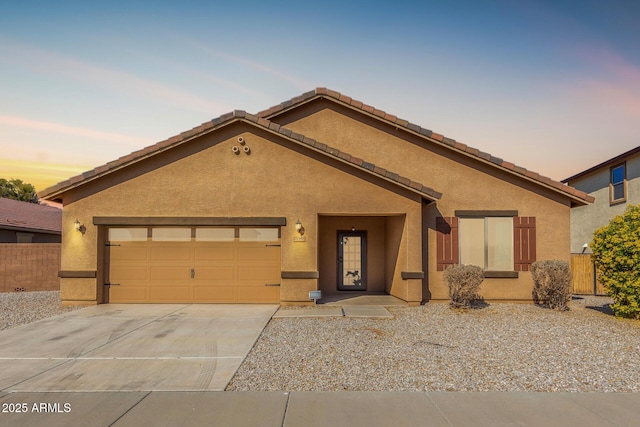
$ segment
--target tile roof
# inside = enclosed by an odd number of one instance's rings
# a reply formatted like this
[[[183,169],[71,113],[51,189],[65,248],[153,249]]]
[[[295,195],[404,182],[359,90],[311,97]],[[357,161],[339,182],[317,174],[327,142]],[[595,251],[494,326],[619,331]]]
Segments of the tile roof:
[[[0,198],[0,228],[5,228],[30,230],[57,234],[61,234],[62,216],[62,210],[58,208],[4,198]]]
[[[320,87],[257,113],[258,117],[268,119],[294,108],[301,104],[306,103],[318,98],[327,99],[342,104],[366,114],[373,116],[382,121],[388,122],[436,143],[480,160],[517,175],[551,188],[583,203],[595,201],[593,197],[582,191],[504,160],[437,133],[368,105],[335,91]]]
[[[290,130],[266,119],[240,110],[235,110],[178,135],[131,153],[118,159],[47,188],[39,193],[40,198],[55,200],[55,197],[68,190],[87,181],[97,178],[169,149],[201,135],[207,133],[236,121],[244,121],[280,135],[301,145],[309,147],[330,157],[334,157],[345,163],[396,184],[431,200],[441,199],[441,193],[420,183],[380,167],[308,137]]]
[[[418,192],[430,199],[438,199],[443,195],[435,190],[343,152],[281,126],[268,119],[272,117],[318,98],[329,99],[377,118],[440,145],[461,153],[557,191],[582,204],[595,201],[593,197],[581,191],[516,165],[452,139],[404,120],[332,90],[324,88],[317,88],[254,115],[241,110],[237,110],[223,115],[185,132],[132,153],[50,187],[40,192],[39,196],[44,199],[56,200],[57,196],[74,187],[169,149],[182,143],[235,121],[241,120],[252,123],[331,156],[335,157],[356,167],[369,171],[397,184]]]

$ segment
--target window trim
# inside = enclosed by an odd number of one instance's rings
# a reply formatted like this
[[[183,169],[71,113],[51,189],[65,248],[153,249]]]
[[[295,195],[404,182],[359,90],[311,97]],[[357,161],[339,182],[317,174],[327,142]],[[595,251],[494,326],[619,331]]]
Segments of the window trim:
[[[609,172],[609,199],[610,205],[615,205],[627,202],[627,174],[626,161],[610,167]],[[613,180],[613,176],[614,170],[621,167],[623,168],[623,177],[622,181],[618,184],[614,184]],[[623,197],[621,198],[615,199],[615,190],[614,186],[622,184],[623,188]]]
[[[488,271],[483,271],[483,274],[485,278],[518,278],[519,276],[519,272],[517,271],[492,271],[486,270]]]
[[[510,248],[511,260],[511,270],[492,270],[488,269],[488,223],[487,218],[510,218],[517,217],[517,211],[455,211],[456,215],[460,220],[466,219],[484,219],[484,241],[483,245],[484,255],[484,264],[483,268],[484,277],[501,278],[508,278],[519,277],[515,267],[515,258],[513,254],[515,249],[513,224],[511,228]],[[458,263],[462,265],[462,253],[463,247],[462,243],[463,233],[462,221],[459,222],[458,245]],[[483,213],[483,215],[478,214]]]

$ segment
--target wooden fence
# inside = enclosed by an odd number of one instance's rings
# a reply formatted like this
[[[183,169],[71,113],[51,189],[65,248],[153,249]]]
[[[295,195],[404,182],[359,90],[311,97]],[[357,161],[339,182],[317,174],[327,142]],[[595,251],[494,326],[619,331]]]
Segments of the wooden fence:
[[[590,254],[571,254],[572,289],[572,293],[580,295],[606,295],[606,291],[602,285],[597,281],[594,266]]]

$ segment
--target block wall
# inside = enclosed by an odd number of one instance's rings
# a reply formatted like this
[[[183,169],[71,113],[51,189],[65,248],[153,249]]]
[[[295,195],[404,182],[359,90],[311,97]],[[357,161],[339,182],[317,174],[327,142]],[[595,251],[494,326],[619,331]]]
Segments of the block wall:
[[[23,243],[0,244],[0,292],[29,291],[47,291],[60,289],[58,274],[61,262],[61,244],[57,243]]]

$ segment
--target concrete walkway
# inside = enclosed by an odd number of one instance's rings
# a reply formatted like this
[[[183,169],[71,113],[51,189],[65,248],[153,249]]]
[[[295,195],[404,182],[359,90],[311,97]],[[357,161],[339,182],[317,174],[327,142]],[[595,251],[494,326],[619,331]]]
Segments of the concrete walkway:
[[[312,307],[281,307],[273,317],[275,318],[290,317],[344,317],[379,318],[386,318],[390,319],[394,317],[384,306],[406,306],[406,302],[387,294],[381,295],[374,295],[359,293],[348,293],[346,294],[331,294],[323,296],[323,303]]]
[[[342,307],[334,306],[323,306],[311,307],[293,308],[289,307],[285,308],[281,308],[274,314],[273,318],[296,317],[351,317],[374,318],[393,318],[393,316],[384,306],[372,305],[346,305]]]
[[[119,427],[162,426],[288,426],[333,426],[367,427],[374,426],[545,426],[637,426],[640,419],[640,394],[504,393],[416,392],[133,392],[83,392],[37,393],[18,392],[0,395],[0,426],[115,426]]]

